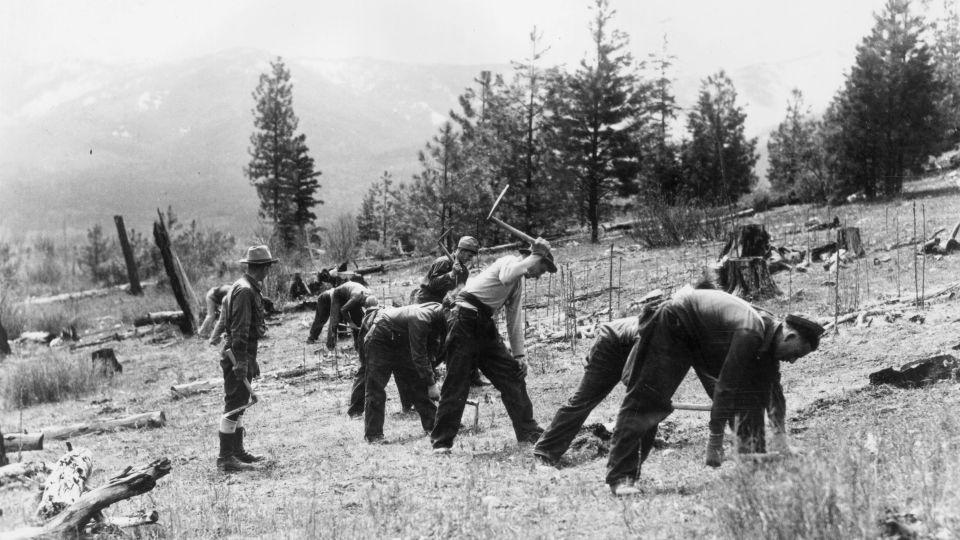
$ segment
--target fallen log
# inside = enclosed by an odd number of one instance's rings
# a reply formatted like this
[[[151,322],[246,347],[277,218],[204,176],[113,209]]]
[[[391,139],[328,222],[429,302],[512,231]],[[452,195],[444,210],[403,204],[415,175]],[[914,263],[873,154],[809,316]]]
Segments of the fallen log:
[[[159,518],[159,513],[155,510],[148,512],[142,510],[135,514],[124,516],[114,516],[106,518],[105,522],[109,525],[122,528],[126,528],[157,523]]]
[[[34,477],[47,473],[51,470],[45,462],[37,461],[26,462],[14,463],[0,467],[0,486],[16,481]]]
[[[2,437],[2,441],[5,448],[8,453],[23,451],[38,451],[43,449],[44,434],[42,433],[5,433]]]
[[[67,426],[61,426],[44,429],[43,433],[46,438],[52,440],[62,440],[81,435],[99,433],[120,428],[131,428],[136,429],[150,427],[150,428],[161,427],[165,425],[165,414],[161,411],[154,411],[121,418],[95,422],[80,423]]]
[[[45,345],[49,344],[52,340],[56,338],[56,334],[45,331],[24,331],[13,341],[20,343],[28,342]]]
[[[134,326],[138,327],[155,324],[162,324],[167,323],[180,326],[183,321],[183,311],[165,311],[148,313],[142,316],[138,317],[134,320]]]
[[[382,273],[386,272],[386,265],[384,264],[377,265],[360,268],[355,269],[354,273],[364,276],[375,273]]]
[[[120,285],[104,288],[69,293],[65,293],[44,297],[32,297],[24,300],[18,304],[23,306],[34,305],[39,305],[62,302],[70,300],[75,300],[93,297],[104,296],[113,292],[121,291],[126,292],[130,290],[129,284]],[[150,285],[156,285],[156,281],[151,281],[140,284],[144,287]]]
[[[199,380],[177,385],[170,386],[170,391],[173,398],[178,399],[209,392],[222,386],[223,380],[221,376],[214,378]]]
[[[0,534],[0,540],[16,540],[47,537],[73,537],[83,533],[88,523],[104,509],[115,503],[152,490],[156,485],[157,480],[170,473],[171,467],[169,459],[161,458],[139,469],[131,471],[129,466],[124,472],[110,480],[106,484],[84,494],[69,506],[44,525],[40,527],[27,527]]]
[[[890,367],[874,372],[869,375],[870,384],[875,385],[886,384],[901,388],[916,388],[929,385],[941,380],[947,380],[957,378],[960,364],[956,357],[948,354],[943,354],[905,364],[897,368]]]

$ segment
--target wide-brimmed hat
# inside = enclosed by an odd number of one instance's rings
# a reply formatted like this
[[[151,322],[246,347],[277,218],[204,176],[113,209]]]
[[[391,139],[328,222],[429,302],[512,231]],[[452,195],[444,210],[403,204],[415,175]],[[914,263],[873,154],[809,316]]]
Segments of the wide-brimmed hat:
[[[251,265],[264,265],[276,263],[280,260],[272,257],[269,249],[266,245],[250,246],[244,259],[239,260],[239,263]]]
[[[473,252],[475,254],[479,253],[480,245],[478,241],[474,237],[470,236],[464,236],[459,239],[457,247],[459,249]]]
[[[784,321],[793,328],[805,338],[809,341],[814,350],[818,348],[821,335],[826,331],[824,327],[817,323],[799,314],[789,314]]]

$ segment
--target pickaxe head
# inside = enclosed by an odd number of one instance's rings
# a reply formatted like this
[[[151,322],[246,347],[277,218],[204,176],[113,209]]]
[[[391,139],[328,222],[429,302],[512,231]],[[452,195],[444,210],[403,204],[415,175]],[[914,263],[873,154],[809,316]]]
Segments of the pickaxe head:
[[[502,200],[509,187],[509,184],[507,184],[502,191],[496,200],[487,216],[487,221],[491,218]]]

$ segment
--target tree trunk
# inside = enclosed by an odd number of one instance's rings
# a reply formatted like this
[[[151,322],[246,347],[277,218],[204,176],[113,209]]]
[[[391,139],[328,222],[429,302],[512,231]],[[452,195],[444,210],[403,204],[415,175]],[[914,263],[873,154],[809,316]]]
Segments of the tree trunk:
[[[8,460],[6,456],[5,443],[5,437],[0,429],[0,467],[4,466],[8,464]]]
[[[77,501],[85,490],[86,482],[92,469],[92,454],[90,450],[78,448],[67,452],[59,459],[46,479],[43,493],[36,511],[36,516],[41,519],[48,519],[56,515]]]
[[[4,540],[39,538],[51,538],[76,537],[83,533],[87,524],[105,508],[119,501],[148,492],[154,488],[158,479],[170,473],[171,467],[169,459],[162,458],[131,472],[130,466],[119,475],[111,479],[108,483],[82,495],[42,527],[26,527],[9,532],[3,536]]]
[[[166,272],[177,303],[184,315],[179,324],[181,330],[184,336],[192,336],[195,332],[194,320],[189,299],[185,287],[185,282],[181,278],[176,258],[172,250],[168,233],[164,224],[162,215],[158,209],[159,221],[155,222],[153,232],[156,244],[160,250]]]
[[[115,215],[114,220],[117,228],[119,240],[124,257],[128,275],[129,289],[129,293],[133,295],[142,295],[143,293],[139,278],[136,262],[132,248],[129,243],[126,230],[125,229],[123,217],[120,215]]]
[[[52,427],[43,430],[45,438],[53,440],[62,440],[81,435],[101,432],[119,428],[131,428],[162,427],[165,423],[165,414],[161,411],[153,411],[122,418],[103,421],[82,423],[65,426]]]
[[[43,450],[44,433],[35,433],[31,434],[25,433],[8,433],[6,434],[0,434],[0,452],[4,446],[9,452],[32,451]]]
[[[730,257],[765,257],[770,250],[770,235],[761,224],[748,224],[739,227],[729,233],[728,239],[718,258],[718,260],[725,256]]]
[[[222,385],[223,380],[220,376],[215,378],[204,379],[178,385],[174,385],[170,387],[171,394],[174,399],[187,397],[208,392],[218,388]]]
[[[11,354],[11,349],[9,345],[7,332],[6,331],[2,324],[2,321],[0,321],[0,357]]]
[[[766,262],[762,257],[747,257],[745,258],[731,258],[726,260],[720,270],[719,281],[720,288],[727,292],[752,301],[771,298],[782,294],[770,275]]]
[[[36,476],[36,475],[48,473],[49,469],[46,463],[38,461],[32,461],[28,462],[14,463],[3,466],[0,466],[0,486],[19,480]]]
[[[154,312],[138,317],[134,321],[134,326],[137,327],[145,326],[153,324],[161,324],[168,323],[180,326],[184,315],[183,311],[163,311],[161,312]]]
[[[860,229],[857,227],[844,227],[837,230],[837,244],[840,249],[844,249],[853,254],[858,258],[865,257],[865,250],[861,241]]]

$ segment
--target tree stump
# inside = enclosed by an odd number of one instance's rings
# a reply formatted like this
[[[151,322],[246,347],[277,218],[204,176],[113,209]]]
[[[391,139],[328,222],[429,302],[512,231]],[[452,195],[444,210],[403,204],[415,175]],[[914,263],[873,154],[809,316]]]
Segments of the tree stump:
[[[117,359],[113,348],[103,348],[92,352],[91,359],[98,373],[109,375],[116,373],[122,373],[123,368]]]
[[[886,384],[901,388],[917,388],[933,384],[940,380],[946,380],[957,378],[960,373],[960,362],[953,355],[943,354],[911,362],[897,368],[889,367],[869,374],[869,380],[872,385]]]
[[[853,254],[858,258],[864,257],[866,253],[861,240],[860,229],[857,227],[844,227],[837,230],[837,245],[839,249],[844,249]]]
[[[0,357],[11,354],[11,350],[9,345],[7,333],[2,324],[2,321],[0,321]]]
[[[9,464],[6,456],[5,445],[5,441],[3,435],[2,430],[0,430],[0,467]]]
[[[770,235],[761,224],[748,224],[739,227],[735,230],[730,232],[727,241],[718,258],[718,260],[728,257],[765,257],[771,249],[770,244]]]
[[[44,484],[44,490],[36,512],[38,518],[46,520],[56,515],[77,501],[85,491],[86,483],[92,468],[92,454],[89,449],[78,449],[70,451],[63,455],[53,467]]]
[[[781,295],[782,293],[771,277],[766,261],[761,257],[727,258],[719,272],[719,284],[721,289],[731,294],[750,300],[759,300],[766,299]]]

